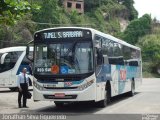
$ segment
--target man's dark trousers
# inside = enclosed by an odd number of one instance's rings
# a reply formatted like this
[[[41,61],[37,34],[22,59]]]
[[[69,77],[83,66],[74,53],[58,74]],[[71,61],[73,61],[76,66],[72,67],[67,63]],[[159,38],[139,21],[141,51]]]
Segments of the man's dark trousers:
[[[26,83],[22,83],[20,84],[22,91],[20,92],[19,90],[18,99],[18,104],[20,108],[21,106],[21,99],[23,95],[23,107],[26,107],[27,97],[28,88],[28,84]]]

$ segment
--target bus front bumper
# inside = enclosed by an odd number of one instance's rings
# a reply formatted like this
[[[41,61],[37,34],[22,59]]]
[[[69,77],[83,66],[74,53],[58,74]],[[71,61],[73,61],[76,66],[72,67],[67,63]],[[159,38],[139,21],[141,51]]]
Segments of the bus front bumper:
[[[74,90],[69,90],[63,89],[65,90],[59,90],[41,91],[35,87],[33,89],[33,100],[36,101],[48,101],[46,100],[55,101],[65,101],[72,102],[76,101],[74,102],[79,101],[95,101],[96,97],[96,93],[95,84],[92,84],[92,85],[85,89],[80,91]]]

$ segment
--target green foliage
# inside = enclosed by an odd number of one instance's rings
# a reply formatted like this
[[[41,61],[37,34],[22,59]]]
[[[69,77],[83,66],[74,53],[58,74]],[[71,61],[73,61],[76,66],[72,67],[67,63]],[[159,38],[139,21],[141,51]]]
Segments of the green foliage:
[[[39,0],[37,4],[41,6],[41,7],[40,11],[36,12],[33,11],[32,13],[33,15],[33,20],[38,24],[38,28],[36,29],[42,29],[50,27],[54,27],[61,24],[69,24],[71,23],[70,19],[66,18],[68,17],[68,13],[61,7],[59,5],[59,0]]]
[[[138,18],[138,13],[136,9],[135,9],[133,5],[134,5],[134,1],[132,0],[123,0],[123,6],[124,4],[127,8],[129,12],[129,19],[130,21]]]
[[[153,72],[153,70],[154,66],[153,68],[154,64],[153,62],[147,62],[143,61],[142,64],[143,68],[142,66],[143,78],[151,78],[160,77],[160,75],[157,74],[157,70],[156,72]]]
[[[85,13],[83,14],[78,14],[76,10],[72,10],[71,12],[66,11],[63,7],[63,3],[62,5],[63,0],[4,0],[6,1],[2,0],[0,2],[0,13],[1,17],[0,20],[0,24],[4,26],[0,28],[0,40],[4,42],[1,42],[1,46],[4,47],[21,43],[25,43],[32,38],[31,33],[33,34],[36,30],[52,27],[61,26],[85,26],[94,28],[103,32],[115,35],[119,32],[120,32],[120,26],[118,18],[126,9],[126,7],[118,2],[117,0],[85,0]],[[5,43],[4,40],[8,42],[9,44]],[[38,11],[36,10],[39,9]]]
[[[29,4],[27,0],[1,0],[0,3],[0,24],[5,25],[14,25],[16,22],[18,20],[25,14],[33,9],[36,10],[34,9],[38,9],[38,5],[37,7],[34,3],[33,6]]]
[[[157,69],[160,69],[160,34],[149,34],[151,35],[147,35],[139,39],[139,42],[137,43],[142,49],[142,53],[143,61],[145,61],[149,63],[150,63],[149,69],[147,69],[154,73],[157,73]]]
[[[5,47],[12,46],[16,44],[16,41],[17,40],[19,40],[19,35],[15,33],[17,27],[14,26],[17,25],[20,26],[19,21],[30,12],[33,10],[38,10],[39,8],[40,7],[35,4],[31,4],[27,1],[29,0],[0,0],[0,27],[1,25],[0,32],[0,47]],[[20,32],[27,29],[21,28]],[[24,36],[26,37],[22,37],[24,38],[28,38],[29,37]],[[23,44],[23,46],[25,42],[23,40]],[[17,39],[15,40],[13,39]],[[26,39],[22,39],[24,40]],[[19,41],[17,42],[18,43]]]
[[[92,10],[96,7],[98,7],[99,3],[99,1],[95,0],[85,0],[84,2],[86,3],[84,5],[86,6],[84,6],[86,11],[90,11],[92,8]]]
[[[32,33],[37,30],[51,27],[60,26],[85,26],[94,28],[103,32],[115,35],[120,32],[120,28],[119,17],[124,17],[119,14],[121,14],[125,11],[127,7],[124,5],[119,3],[118,0],[85,0],[85,13],[80,15],[81,14],[78,14],[76,10],[72,10],[71,12],[67,12],[63,7],[61,2],[63,2],[63,0],[21,0],[12,0],[14,6],[11,11],[14,11],[11,15],[17,15],[20,17],[18,18],[13,17],[12,16],[13,20],[10,19],[12,18],[8,18],[9,21],[12,21],[18,20],[19,25],[22,26],[24,25],[27,30],[31,31],[31,33]],[[3,37],[3,39],[9,39],[7,40],[16,39],[17,41],[21,41],[23,37],[21,36],[19,32],[17,32],[18,30],[13,27],[10,28],[15,32],[8,32],[11,33],[15,33],[10,35],[13,36],[9,38]],[[41,9],[39,11],[33,10],[32,9],[35,4]],[[34,15],[33,16],[26,18],[25,17],[27,12],[28,12]],[[18,7],[17,13],[15,14],[14,8]],[[17,26],[21,32],[22,27]],[[12,2],[7,3],[3,2],[3,3],[7,4],[6,6]],[[22,8],[17,6],[17,5],[23,6],[22,7]],[[28,28],[26,24],[30,25],[29,26]],[[6,8],[10,10],[12,8]],[[10,26],[11,24],[6,23]],[[18,3],[23,3],[21,4],[16,4]],[[12,1],[10,0],[5,0],[8,1]],[[7,33],[6,35],[3,36],[7,36]],[[17,33],[17,35],[14,34]],[[14,26],[15,22],[13,25]]]
[[[78,14],[76,10],[72,10],[71,13],[64,9],[63,4],[62,5],[63,0],[0,0],[0,47],[5,47],[17,45],[24,45],[33,38],[32,36],[35,31],[41,29],[52,27],[61,26],[85,26],[94,28],[103,32],[117,36],[123,39],[132,44],[137,44],[142,48],[142,52],[143,60],[148,62],[144,62],[143,66],[143,71],[145,75],[152,72],[155,73],[158,68],[160,68],[160,61],[159,63],[160,55],[160,35],[157,35],[160,33],[160,29],[158,28],[152,30],[153,25],[152,20],[150,15],[146,14],[137,20],[138,14],[134,7],[134,0],[84,0],[85,8],[85,14]],[[120,32],[120,19],[132,21],[130,23],[124,32]],[[146,35],[151,33],[151,31],[156,34]]]
[[[143,54],[143,59],[146,60],[146,59],[150,61],[159,62],[160,64],[159,58],[160,60],[160,35],[158,34],[153,34],[151,35],[147,35],[141,38],[140,39],[138,43],[138,45],[140,45],[142,49],[142,54],[143,52],[142,56]]]
[[[25,15],[17,21],[14,25],[10,26],[2,26],[0,30],[0,48],[5,47],[13,46],[18,45],[26,45],[29,41],[33,39],[33,37],[32,36],[35,31],[35,29],[36,25],[32,23],[34,22],[31,20],[32,16],[31,14],[27,14]]]
[[[152,22],[151,16],[147,14],[146,14],[141,17],[142,18],[136,19],[134,20],[130,22],[130,23],[124,32],[121,37],[123,37],[121,38],[132,44],[136,44],[138,40],[138,38],[143,36],[151,32]]]

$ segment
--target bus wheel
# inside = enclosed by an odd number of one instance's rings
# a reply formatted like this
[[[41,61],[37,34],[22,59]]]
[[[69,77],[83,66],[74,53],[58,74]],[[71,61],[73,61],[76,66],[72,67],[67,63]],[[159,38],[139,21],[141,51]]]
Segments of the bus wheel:
[[[56,107],[63,107],[64,106],[64,102],[55,101],[54,104],[55,102]]]
[[[102,100],[98,102],[98,106],[102,108],[106,107],[110,102],[111,98],[111,93],[110,86],[107,86],[106,90],[105,91],[105,96],[104,100]]]
[[[134,96],[135,92],[135,84],[134,80],[132,80],[131,85],[131,91],[129,92],[129,96]]]
[[[8,88],[12,91],[13,91],[13,92],[18,90],[17,87],[10,87],[12,88]]]

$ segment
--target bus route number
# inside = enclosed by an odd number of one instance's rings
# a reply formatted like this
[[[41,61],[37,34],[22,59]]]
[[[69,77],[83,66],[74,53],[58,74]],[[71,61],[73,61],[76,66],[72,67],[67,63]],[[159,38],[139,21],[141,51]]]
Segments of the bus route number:
[[[39,73],[46,72],[51,72],[51,68],[37,68],[37,72],[41,72]]]

